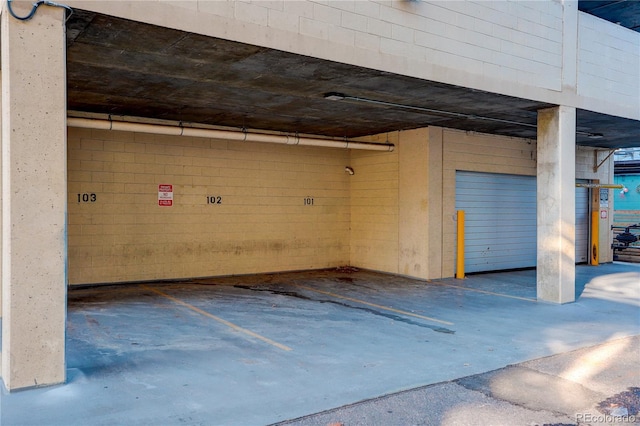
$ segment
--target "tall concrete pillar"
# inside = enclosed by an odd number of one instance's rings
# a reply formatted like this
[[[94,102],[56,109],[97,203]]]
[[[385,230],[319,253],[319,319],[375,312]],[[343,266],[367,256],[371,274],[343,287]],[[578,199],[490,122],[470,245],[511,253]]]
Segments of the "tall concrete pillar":
[[[575,148],[576,108],[561,106],[538,111],[537,144],[537,299],[557,303],[566,303],[575,301]]]
[[[1,28],[2,148],[2,378],[8,390],[62,383],[65,379],[66,263],[66,68],[64,22],[64,9],[41,6],[32,20],[22,22],[12,18],[6,9],[6,2],[2,2]],[[15,12],[25,15],[31,7],[20,1]]]

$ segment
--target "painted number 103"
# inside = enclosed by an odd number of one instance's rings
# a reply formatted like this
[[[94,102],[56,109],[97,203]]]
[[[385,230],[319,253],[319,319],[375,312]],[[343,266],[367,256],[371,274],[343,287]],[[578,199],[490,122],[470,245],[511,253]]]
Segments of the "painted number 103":
[[[78,203],[83,202],[83,203],[87,203],[91,202],[92,203],[97,201],[97,195],[94,193],[78,193],[77,196]]]

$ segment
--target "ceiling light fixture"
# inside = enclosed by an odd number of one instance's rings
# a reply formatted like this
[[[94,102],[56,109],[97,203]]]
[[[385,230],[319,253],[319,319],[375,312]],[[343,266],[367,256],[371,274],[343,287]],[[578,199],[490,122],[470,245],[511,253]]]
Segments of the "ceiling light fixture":
[[[391,107],[405,109],[422,112],[434,115],[477,120],[489,121],[528,127],[537,128],[537,124],[526,123],[503,119],[481,116],[470,114],[427,108],[416,106],[396,103],[352,96],[337,92],[329,92],[324,94],[324,99],[335,101],[344,100],[356,102],[360,102]]]
[[[344,100],[356,102],[361,102],[397,108],[407,109],[435,115],[486,121],[515,125],[537,129],[537,124],[533,124],[498,118],[482,116],[471,114],[440,110],[409,105],[352,96],[339,92],[329,92],[324,94],[324,99],[335,101],[340,101]],[[600,139],[605,136],[601,133],[595,133],[576,130],[576,134],[586,136],[591,139]]]
[[[334,92],[329,92],[324,95],[324,98],[328,100],[344,100],[346,97],[346,95],[340,93]]]

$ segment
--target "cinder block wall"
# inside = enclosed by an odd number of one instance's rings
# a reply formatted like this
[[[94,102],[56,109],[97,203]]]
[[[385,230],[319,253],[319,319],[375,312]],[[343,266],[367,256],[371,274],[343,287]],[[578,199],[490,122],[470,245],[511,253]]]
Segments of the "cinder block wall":
[[[638,112],[638,106],[640,90],[640,80],[638,76],[640,68],[640,35],[634,31],[619,25],[608,25],[601,19],[585,13],[579,13],[577,93],[584,98],[600,100],[601,104],[614,104],[623,105],[631,110]],[[613,105],[607,108],[613,110]]]
[[[74,284],[162,279],[334,267],[350,263],[350,207],[349,177],[343,168],[350,163],[348,150],[243,143],[204,139],[70,128],[68,132],[68,204],[69,284]],[[173,184],[173,207],[158,206],[158,184]]]
[[[455,170],[536,176],[536,141],[435,128],[375,135],[368,141],[396,143],[396,151],[388,153],[244,143],[93,130],[69,129],[68,145],[69,217],[69,282],[74,284],[180,278],[332,267],[349,264],[358,267],[424,278],[448,277],[454,274],[455,236]],[[579,147],[576,156],[576,178],[611,183],[613,169],[608,161],[595,173],[593,162],[602,160],[607,152]],[[173,184],[174,206],[158,207],[159,184]],[[613,207],[611,202],[607,218],[600,221],[600,241],[609,242]],[[601,262],[611,261],[610,251],[601,249]],[[348,164],[356,171],[352,177],[343,170]],[[594,209],[599,209],[598,199],[593,191]],[[441,155],[432,157],[436,144]]]
[[[369,152],[362,152],[352,151],[351,156],[351,164],[355,171],[355,175],[351,177],[351,265],[364,268],[398,274],[399,248],[399,158],[398,133],[394,132],[388,135],[389,142],[396,144],[396,149],[392,153]],[[374,141],[384,143],[387,139],[387,134],[374,136]]]
[[[397,146],[393,153],[375,153],[351,152],[351,162],[357,172],[352,178],[351,192],[352,204],[351,263],[355,266],[424,279],[433,277],[440,278],[439,268],[435,268],[430,253],[437,250],[435,257],[440,258],[440,239],[434,237],[429,228],[441,226],[440,216],[432,212],[440,209],[440,200],[433,197],[433,193],[439,193],[438,188],[433,188],[434,183],[430,181],[430,170],[439,170],[441,157],[430,158],[429,143],[429,129],[425,128],[378,135],[373,138],[380,142],[390,141]]]

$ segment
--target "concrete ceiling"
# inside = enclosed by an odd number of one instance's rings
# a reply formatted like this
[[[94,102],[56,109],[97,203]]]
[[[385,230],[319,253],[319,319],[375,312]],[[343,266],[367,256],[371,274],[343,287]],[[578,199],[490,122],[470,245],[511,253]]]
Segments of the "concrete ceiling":
[[[160,27],[82,11],[76,9],[67,24],[68,107],[70,111],[132,116],[225,126],[349,138],[433,125],[451,128],[526,138],[536,138],[536,111],[547,104],[413,78]],[[640,146],[639,122],[578,110],[578,144],[611,148]],[[336,101],[325,99],[325,93],[337,92],[347,95],[347,99]],[[588,135],[602,134],[600,139]],[[378,102],[363,102],[363,98]]]

